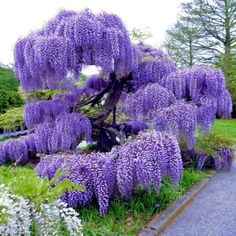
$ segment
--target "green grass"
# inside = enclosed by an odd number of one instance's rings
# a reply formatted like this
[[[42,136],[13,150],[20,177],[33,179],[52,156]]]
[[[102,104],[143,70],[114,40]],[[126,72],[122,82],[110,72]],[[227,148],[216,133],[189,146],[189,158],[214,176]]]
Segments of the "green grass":
[[[227,136],[236,140],[236,119],[226,120],[220,119],[216,119],[218,120],[215,120],[214,124],[213,124],[211,132],[217,134],[222,134]]]

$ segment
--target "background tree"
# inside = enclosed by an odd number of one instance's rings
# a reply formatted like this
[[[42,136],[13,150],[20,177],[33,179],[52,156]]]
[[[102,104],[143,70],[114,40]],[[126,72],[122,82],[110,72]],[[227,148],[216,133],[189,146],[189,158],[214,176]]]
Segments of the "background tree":
[[[234,68],[236,37],[236,0],[214,0],[210,1],[206,0],[194,0],[194,1],[182,4],[182,13],[175,27],[167,31],[167,40],[165,46],[170,55],[179,62],[178,66],[182,67],[186,67],[193,62],[196,64],[209,64],[213,66],[220,67],[225,73],[227,85],[235,101],[236,77]],[[236,103],[234,100],[234,115],[236,115]],[[188,22],[191,22],[191,27],[185,27]],[[174,29],[178,27],[178,31]],[[182,45],[188,45],[186,46],[180,46]]]
[[[191,16],[185,15],[187,16],[181,16],[172,28],[168,29],[166,32],[166,39],[164,45],[168,53],[175,62],[177,67],[181,68],[182,67],[186,67],[188,68],[200,62],[199,53],[200,49],[196,46],[200,38],[198,30],[198,26],[195,22]]]
[[[230,74],[231,63],[234,49],[236,44],[236,0],[214,0],[210,1],[206,0],[193,0],[193,16],[199,24],[202,33],[204,33],[209,41],[210,42],[204,41],[203,45],[198,45],[207,51],[205,53],[214,51],[216,56],[220,59],[219,63],[225,74],[227,79],[229,78]],[[187,5],[184,6],[187,7]]]
[[[145,43],[145,41],[151,37],[152,37],[152,33],[150,31],[148,27],[143,29],[137,28],[134,27],[130,32],[130,36],[132,40],[136,43]]]
[[[19,87],[19,83],[15,78],[13,70],[11,68],[4,66],[0,66],[0,113],[2,113],[6,111],[8,109],[12,107],[18,107],[22,105],[23,104],[23,100],[18,91]]]

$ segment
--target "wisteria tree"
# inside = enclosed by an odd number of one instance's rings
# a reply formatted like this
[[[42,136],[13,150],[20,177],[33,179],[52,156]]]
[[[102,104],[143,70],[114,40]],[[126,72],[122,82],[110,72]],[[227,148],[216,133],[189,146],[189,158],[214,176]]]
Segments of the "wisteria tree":
[[[230,117],[232,107],[230,95],[225,86],[225,80],[222,71],[213,68],[197,67],[186,70],[177,70],[172,61],[163,51],[144,44],[133,44],[125,27],[120,18],[113,14],[101,13],[96,15],[87,9],[81,12],[67,11],[63,10],[40,30],[34,32],[18,41],[15,46],[15,73],[28,97],[24,110],[24,120],[30,132],[27,136],[5,142],[0,148],[0,162],[13,161],[23,164],[38,154],[52,154],[47,157],[42,158],[37,168],[39,175],[52,178],[57,168],[61,167],[69,171],[71,180],[86,185],[86,191],[66,194],[61,197],[72,206],[87,204],[95,195],[98,199],[101,215],[107,211],[109,198],[117,194],[129,198],[137,182],[145,188],[153,186],[158,192],[162,176],[169,175],[174,184],[179,181],[182,170],[182,161],[177,140],[184,139],[188,149],[192,149],[195,143],[195,133],[198,126],[202,132],[208,132],[216,116],[225,117]],[[64,91],[47,101],[30,101],[30,91],[40,89],[55,89]],[[82,68],[93,65],[100,69],[99,74],[89,77],[83,86],[77,86]],[[74,151],[82,139],[96,143],[97,151],[86,155]],[[124,112],[127,118],[125,122],[120,122],[117,118],[117,112]],[[85,115],[84,107],[97,110],[97,114]],[[136,135],[141,131],[136,139],[128,139],[132,134]],[[149,127],[156,131],[144,132]]]

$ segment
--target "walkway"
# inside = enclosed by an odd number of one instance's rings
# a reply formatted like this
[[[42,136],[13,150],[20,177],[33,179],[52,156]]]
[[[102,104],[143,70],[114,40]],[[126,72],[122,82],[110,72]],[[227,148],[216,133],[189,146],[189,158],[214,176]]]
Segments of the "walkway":
[[[212,178],[206,187],[196,198],[191,205],[186,208],[182,213],[165,231],[162,235],[165,236],[236,236],[236,164],[235,162],[230,172],[223,172],[218,174]]]

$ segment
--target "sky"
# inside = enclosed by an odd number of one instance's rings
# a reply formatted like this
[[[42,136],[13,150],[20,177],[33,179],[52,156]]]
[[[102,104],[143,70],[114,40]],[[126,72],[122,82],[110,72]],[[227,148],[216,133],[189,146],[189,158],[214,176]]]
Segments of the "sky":
[[[180,4],[183,0],[133,0],[36,0],[5,0],[1,2],[0,15],[0,62],[6,65],[14,62],[13,55],[13,51],[14,45],[18,38],[26,36],[30,32],[40,28],[61,9],[74,10],[79,11],[89,7],[94,12],[105,11],[109,13],[114,13],[121,17],[126,26],[130,31],[133,27],[144,29],[148,27],[148,30],[154,35],[146,42],[159,47],[163,42],[165,38],[165,31],[174,24],[180,11]]]

